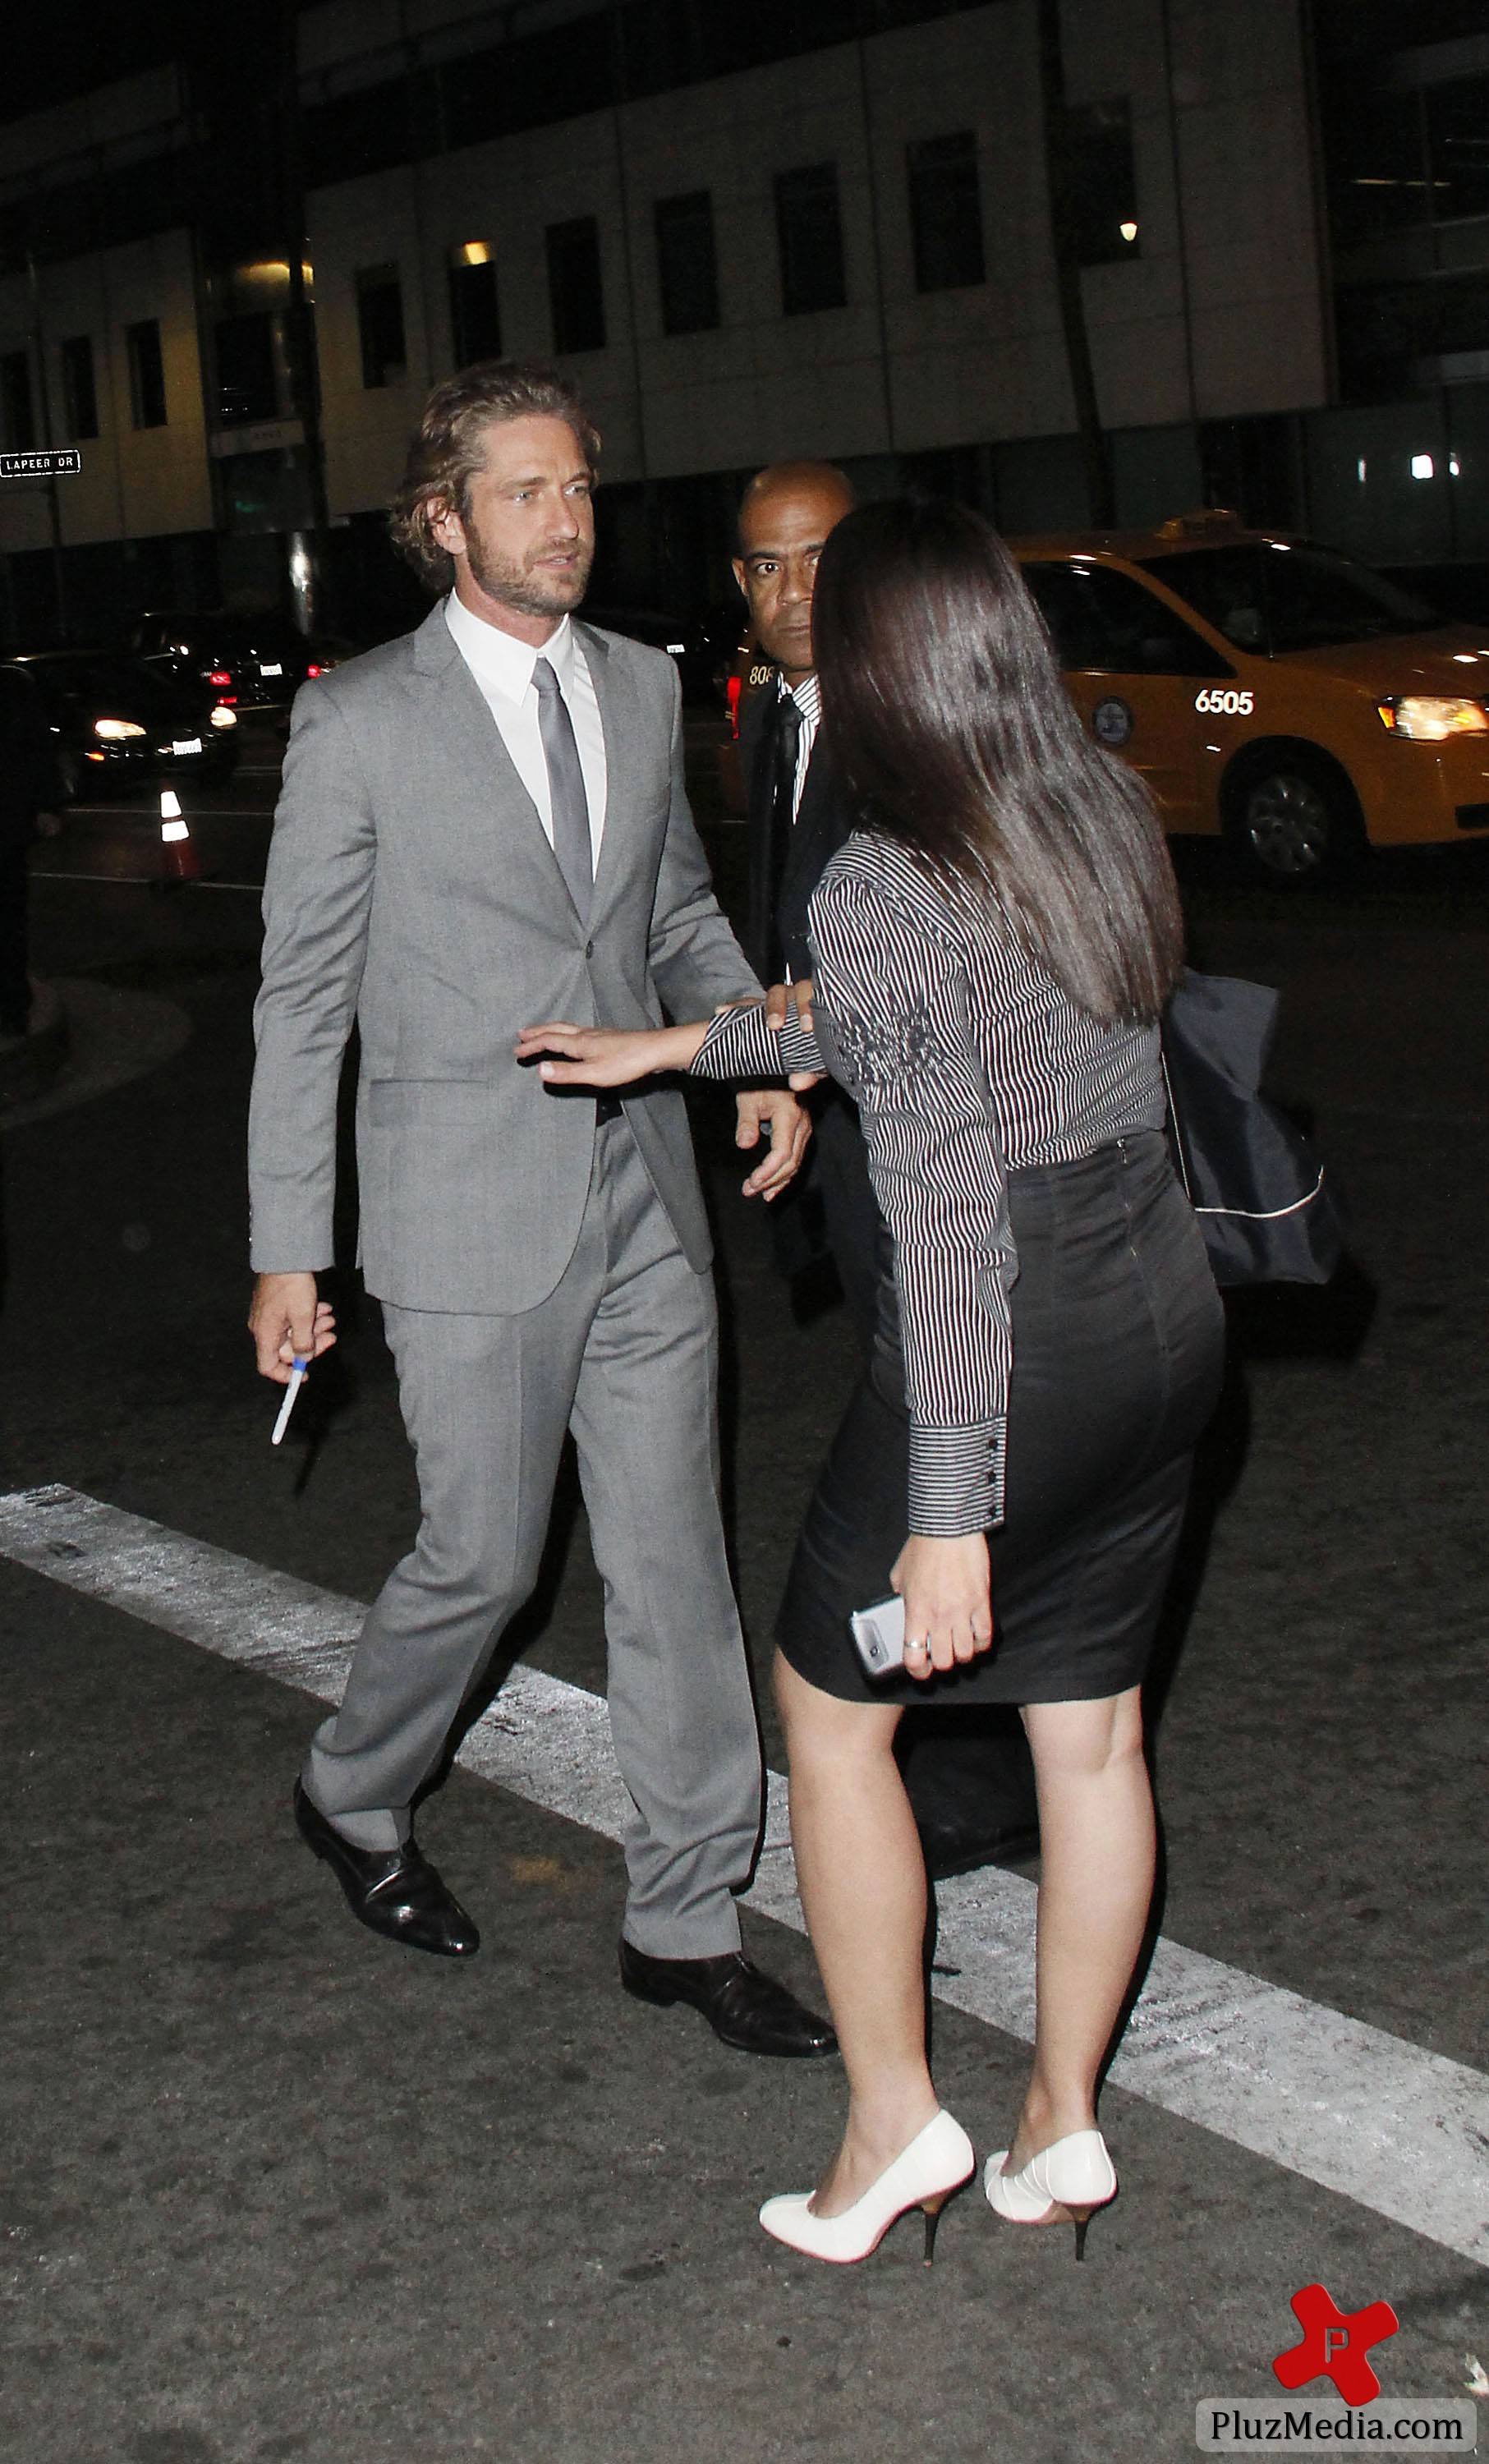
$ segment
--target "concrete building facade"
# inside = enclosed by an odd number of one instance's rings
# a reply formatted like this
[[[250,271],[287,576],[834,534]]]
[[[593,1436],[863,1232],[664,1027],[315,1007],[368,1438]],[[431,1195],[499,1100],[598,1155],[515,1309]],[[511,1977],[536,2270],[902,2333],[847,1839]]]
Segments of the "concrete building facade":
[[[490,250],[507,350],[566,359],[606,432],[606,476],[624,482],[744,469],[787,452],[857,460],[1069,437],[1076,422],[1051,251],[1033,0],[993,3],[313,189],[309,201],[332,512],[359,513],[385,499],[422,391],[456,363],[448,274],[462,247]],[[1109,429],[1148,430],[1312,407],[1327,399],[1327,358],[1303,53],[1296,0],[1076,0],[1063,11],[1067,94],[1072,105],[1124,104],[1130,133],[1136,231],[1124,261],[1089,265],[1082,277],[1103,416]],[[915,149],[961,142],[981,238],[979,279],[943,282],[916,259],[912,185]],[[833,174],[843,262],[842,304],[786,311],[777,182],[807,168]],[[716,323],[683,334],[665,330],[656,209],[681,197],[707,198],[716,256]],[[597,228],[604,344],[570,355],[560,349],[544,253],[549,231],[586,218]],[[333,5],[301,21],[307,102],[388,54],[375,12]],[[359,350],[358,282],[373,267],[396,270],[408,351],[403,378],[369,388]],[[1062,492],[1039,476],[1070,461],[1045,451],[1009,480],[1038,519]],[[1192,439],[1148,452],[1156,481],[1198,487]],[[593,39],[593,0],[569,0],[577,42]],[[1142,490],[1142,449],[1127,454],[1128,492]]]
[[[1386,561],[1489,554],[1489,390],[1470,354],[1394,402],[1338,407],[1335,237],[1351,179],[1316,0],[1060,0],[1060,91],[1054,95],[1042,0],[764,0],[737,16],[706,0],[329,0],[299,14],[279,122],[304,239],[304,278],[271,247],[229,258],[202,237],[214,165],[186,74],[168,66],[0,129],[0,442],[79,442],[81,478],[0,484],[0,610],[9,632],[38,629],[71,575],[74,632],[114,605],[283,597],[315,531],[330,621],[379,627],[406,610],[391,580],[381,520],[427,385],[492,351],[557,360],[577,378],[603,433],[602,587],[622,604],[700,605],[724,589],[732,509],[743,475],[783,453],[841,460],[868,491],[914,482],[969,495],[1008,532],[1084,525],[1092,514],[1057,253],[1073,261],[1118,519],[1138,523],[1212,500],[1308,528]],[[1412,52],[1415,85],[1460,75],[1460,39]],[[1457,0],[1432,0],[1452,34]]]

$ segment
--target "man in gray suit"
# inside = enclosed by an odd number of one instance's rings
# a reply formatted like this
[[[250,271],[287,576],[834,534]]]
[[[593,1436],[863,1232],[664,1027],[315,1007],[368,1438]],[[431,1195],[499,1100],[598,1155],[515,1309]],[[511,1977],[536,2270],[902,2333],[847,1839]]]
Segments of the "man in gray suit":
[[[682,1100],[674,1090],[578,1102],[552,1094],[514,1058],[518,1028],[541,1016],[629,1026],[695,1015],[759,991],[717,905],[685,796],[677,673],[667,656],[573,622],[592,562],[595,434],[570,386],[551,372],[492,362],[436,387],[411,450],[394,534],[427,580],[454,588],[415,633],[338,670],[298,695],[265,891],[266,930],[250,1138],[255,1345],[261,1373],[279,1381],[335,1339],[315,1274],[331,1264],[337,1081],[354,1016],[361,1033],[357,1121],[362,1273],[383,1308],[421,1486],[422,1529],[367,1616],[339,1711],[318,1730],[295,1797],[297,1822],[364,1924],[418,1948],[464,1956],[477,1949],[477,1930],[412,1840],[409,1809],[503,1630],[535,1584],[565,1429],[572,1429],[606,1609],[613,1743],[632,1801],[621,1981],[641,1999],[696,2005],[726,2042],[765,2054],[832,2052],[832,2031],[742,1956],[734,1892],[748,1877],[759,1818],[759,1740],[719,1518],[714,1412],[716,1333],[711,1246]],[[796,1170],[807,1130],[797,1106],[777,1091],[741,1098],[740,1145],[770,1126],[771,1152],[745,1187],[770,1197]]]

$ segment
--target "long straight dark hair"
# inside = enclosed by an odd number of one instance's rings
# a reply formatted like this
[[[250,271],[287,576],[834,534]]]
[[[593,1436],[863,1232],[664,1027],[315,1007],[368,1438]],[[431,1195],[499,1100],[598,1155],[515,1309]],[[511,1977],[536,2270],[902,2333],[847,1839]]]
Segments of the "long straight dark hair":
[[[1013,559],[985,519],[952,501],[899,499],[864,505],[835,525],[820,560],[813,598],[813,644],[832,763],[867,827],[895,839],[933,872],[998,901],[1023,946],[1085,1011],[1106,1024],[1154,1021],[1182,966],[1182,918],[1166,840],[1146,784],[1088,737],[1068,696],[1046,631]]]

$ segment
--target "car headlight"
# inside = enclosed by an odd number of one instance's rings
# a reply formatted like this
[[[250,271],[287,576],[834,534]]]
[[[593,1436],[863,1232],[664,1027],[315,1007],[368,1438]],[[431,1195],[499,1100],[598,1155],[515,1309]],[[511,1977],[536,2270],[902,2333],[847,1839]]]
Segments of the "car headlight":
[[[1489,708],[1479,700],[1462,696],[1403,695],[1381,701],[1378,705],[1380,718],[1389,731],[1412,740],[1442,741],[1453,736],[1489,734]]]
[[[219,704],[209,714],[209,723],[214,729],[231,729],[237,725],[237,716],[235,712]]]
[[[142,725],[123,719],[112,717],[103,717],[95,720],[93,732],[101,739],[113,741],[142,738],[147,732]]]

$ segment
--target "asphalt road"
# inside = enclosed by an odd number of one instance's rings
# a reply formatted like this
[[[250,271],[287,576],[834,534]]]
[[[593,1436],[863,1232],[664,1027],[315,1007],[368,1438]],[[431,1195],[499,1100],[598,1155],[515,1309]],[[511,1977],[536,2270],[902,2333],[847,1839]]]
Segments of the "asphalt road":
[[[1064,2236],[1011,2232],[970,2196],[951,2210],[929,2277],[907,2228],[861,2270],[811,2269],[759,2235],[757,2200],[810,2180],[832,2140],[842,2087],[834,2070],[729,2057],[688,2015],[643,2011],[615,1988],[620,1858],[599,1832],[461,1770],[425,1811],[421,1833],[485,1930],[469,1969],[398,1953],[356,1928],[291,1831],[287,1792],[315,1709],[301,1692],[0,1556],[6,1899],[1,2452],[32,2464],[533,2458],[543,2464],[701,2464],[719,2455],[849,2464],[1179,2457],[1193,2452],[1196,2399],[1276,2394],[1272,2359],[1298,2337],[1289,2297],[1321,2281],[1347,2311],[1386,2299],[1401,2324],[1375,2356],[1387,2394],[1456,2395],[1489,2346],[1489,2246],[1381,2212],[1379,2080],[1347,2027],[1315,2027],[1318,2107],[1343,2110],[1363,2152],[1346,2191],[1242,2131],[1239,2089],[1188,2120],[1160,2090],[1110,2086],[1103,2109],[1124,2187],[1076,2271]],[[1484,1054],[1489,901],[1472,866],[1389,867],[1366,893],[1325,903],[1233,894],[1204,862],[1186,866],[1197,957],[1284,987],[1278,1087],[1309,1110],[1352,1207],[1351,1263],[1331,1293],[1255,1295],[1233,1309],[1233,1377],[1209,1444],[1155,1704],[1168,1940],[1414,2049],[1426,2113],[1453,2064],[1484,2068],[1482,1669],[1489,1118]],[[207,881],[159,896],[149,803],[77,813],[38,857],[33,927],[40,969],[78,986],[100,1093],[12,1123],[2,1139],[7,1412],[0,1490],[57,1483],[352,1598],[367,1598],[413,1529],[416,1496],[375,1310],[344,1291],[346,1343],[278,1456],[244,1335],[242,1118],[274,738],[254,729],[230,789],[186,802]],[[852,1372],[842,1310],[793,1323],[712,1093],[695,1110],[720,1234],[733,1530],[746,1623],[761,1668],[796,1518]],[[599,1586],[568,1496],[522,1656],[575,1687],[603,1688]],[[1004,2027],[937,2005],[940,2091],[984,2150],[1003,2144],[1026,2053]],[[747,1914],[751,1948],[810,1993],[810,1952],[793,1930]],[[118,1084],[138,1030],[182,1018],[170,1057]],[[738,892],[740,833],[709,828],[725,895]],[[1189,2070],[1202,2075],[1206,2011],[1194,2009]],[[1277,2049],[1257,2040],[1259,2094]]]

